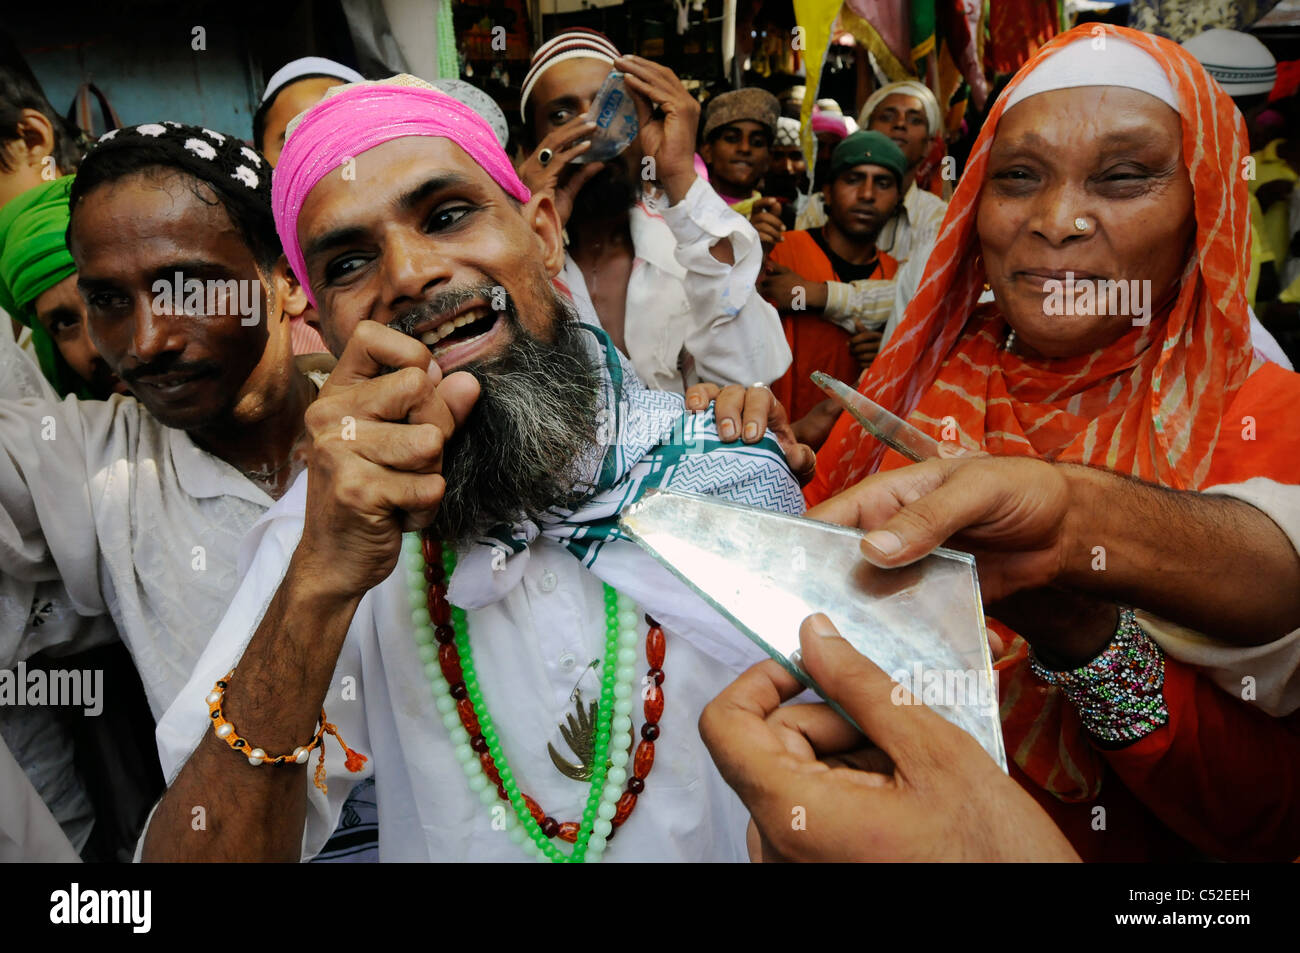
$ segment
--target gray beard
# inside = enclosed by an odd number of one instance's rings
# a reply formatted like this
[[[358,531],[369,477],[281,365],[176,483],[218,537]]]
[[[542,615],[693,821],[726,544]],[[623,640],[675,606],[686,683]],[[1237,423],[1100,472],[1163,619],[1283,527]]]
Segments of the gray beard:
[[[591,490],[581,482],[583,460],[595,445],[602,377],[584,343],[585,332],[557,297],[554,304],[555,341],[547,342],[531,336],[521,325],[510,301],[506,312],[513,338],[503,355],[463,366],[481,382],[481,394],[464,425],[454,432],[443,454],[442,472],[447,486],[431,530],[444,541],[462,541],[480,537],[498,525],[538,519],[554,506],[572,507]]]

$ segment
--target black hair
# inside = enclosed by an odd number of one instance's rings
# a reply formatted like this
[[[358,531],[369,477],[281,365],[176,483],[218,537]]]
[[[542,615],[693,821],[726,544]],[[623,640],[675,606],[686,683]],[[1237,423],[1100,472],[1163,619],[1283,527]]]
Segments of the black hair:
[[[265,144],[263,140],[267,115],[273,106],[276,95],[260,104],[253,117],[252,140],[254,147],[260,152],[265,152]]]
[[[264,140],[267,118],[279,95],[288,87],[302,80],[321,78],[327,78],[332,79],[341,84],[349,81],[329,73],[308,73],[294,77],[273,90],[271,95],[260,104],[254,114],[252,122],[252,141],[255,148],[260,152],[265,152],[266,146]]]
[[[80,135],[51,105],[33,74],[16,64],[0,66],[0,170],[12,172],[8,146],[20,138],[19,124],[23,110],[30,109],[41,113],[52,124],[54,139],[53,157],[61,173],[68,174],[76,170],[81,156]]]
[[[269,274],[283,252],[272,214],[269,162],[233,137],[175,123],[121,129],[110,138],[102,138],[87,155],[71,187],[69,202],[73,217],[80,201],[95,188],[138,174],[182,176],[193,194],[206,204],[221,204],[252,254],[259,268]],[[207,158],[189,148],[195,141],[211,150],[212,156]],[[166,129],[161,135],[141,134],[138,129]]]

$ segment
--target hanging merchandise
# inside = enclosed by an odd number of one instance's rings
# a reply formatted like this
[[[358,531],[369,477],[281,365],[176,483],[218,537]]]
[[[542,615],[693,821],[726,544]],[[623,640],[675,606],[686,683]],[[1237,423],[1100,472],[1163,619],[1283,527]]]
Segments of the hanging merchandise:
[[[732,63],[735,57],[736,37],[736,0],[723,0],[723,9],[721,47],[724,75],[729,77],[732,72]],[[702,10],[702,0],[695,0],[695,10]],[[679,28],[679,33],[684,32]]]
[[[977,109],[983,110],[990,89],[984,73],[984,51],[985,5],[982,0],[944,0],[938,8],[938,42],[960,71],[971,90],[971,98]],[[931,85],[951,95],[952,87],[945,90],[939,79],[942,69],[935,69],[936,83]]]
[[[1200,34],[1206,29],[1215,28],[1244,31],[1277,4],[1277,0],[1131,0],[1128,27],[1165,37],[1180,43]]]
[[[989,75],[996,76],[1013,74],[1045,43],[1061,30],[1057,0],[999,0],[991,5],[988,19],[989,37],[985,50],[984,63]]]
[[[457,47],[451,0],[442,0],[437,6],[435,22],[435,48],[437,79],[450,79],[457,78],[461,75],[473,75],[465,71],[466,61]]]
[[[833,25],[839,12],[842,0],[793,0],[797,28],[802,34],[802,50],[805,56],[806,74],[805,92],[801,110],[801,145],[809,169],[814,168],[817,149],[811,125],[813,106],[817,98],[823,68],[831,42]]]
[[[869,53],[889,81],[896,81],[916,76],[910,54],[909,27],[903,4],[886,0],[846,0],[840,12],[840,23]]]
[[[916,74],[924,79],[927,71],[925,60],[934,52],[936,40],[936,0],[911,0],[909,11],[909,19],[911,48],[910,55],[916,70]]]

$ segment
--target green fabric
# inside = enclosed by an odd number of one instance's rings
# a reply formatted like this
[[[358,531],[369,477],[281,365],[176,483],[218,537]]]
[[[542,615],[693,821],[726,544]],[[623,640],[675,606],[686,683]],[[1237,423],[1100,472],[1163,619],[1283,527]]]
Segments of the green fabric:
[[[435,46],[437,79],[457,79],[460,75],[460,67],[455,35],[452,0],[439,0],[435,17]]]
[[[882,133],[872,130],[859,130],[841,141],[833,151],[830,162],[830,174],[833,179],[844,169],[863,164],[871,164],[885,168],[894,173],[901,189],[906,170],[906,159],[897,145]]]
[[[934,51],[936,39],[936,7],[935,0],[912,0],[909,9],[909,21],[912,49],[911,54],[914,62],[918,62]],[[918,75],[924,77],[925,73],[918,65]]]
[[[65,176],[27,191],[0,208],[0,306],[13,317],[31,329],[33,347],[43,374],[61,396],[71,393],[90,396],[83,381],[67,366],[53,340],[36,318],[33,305],[41,294],[75,272],[75,264],[66,244],[66,233],[70,216],[68,198],[74,176]]]

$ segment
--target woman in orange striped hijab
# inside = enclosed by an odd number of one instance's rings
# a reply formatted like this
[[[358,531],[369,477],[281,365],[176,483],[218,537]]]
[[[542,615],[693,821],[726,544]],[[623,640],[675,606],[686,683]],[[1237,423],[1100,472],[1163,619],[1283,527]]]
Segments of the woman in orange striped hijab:
[[[1245,124],[1229,98],[1177,44],[1122,27],[1086,23],[1041,48],[1013,79],[990,113],[950,205],[917,294],[892,340],[858,386],[864,394],[936,437],[998,454],[1020,454],[1100,466],[1173,488],[1197,489],[1259,476],[1295,483],[1300,440],[1282,421],[1300,405],[1300,377],[1257,358],[1244,295],[1249,255]],[[1089,743],[1075,711],[1031,673],[1024,636],[1062,669],[1085,663],[1108,643],[1117,608],[1062,597],[991,609],[1007,653],[999,661],[1003,725],[1015,769],[1036,793],[1050,792],[1049,807],[1068,832],[1088,830],[1089,811],[1067,819],[1067,803],[1083,808],[1096,803],[1109,760],[1141,761],[1143,741],[1131,747],[1138,753],[1105,756]],[[804,492],[815,504],[877,470],[907,463],[843,414],[818,456],[817,477]],[[1116,812],[1128,790],[1112,781],[1104,803],[1116,813],[1142,818],[1130,858],[1162,853],[1158,825],[1136,802],[1132,811]],[[1207,694],[1205,705],[1239,704]],[[994,301],[978,305],[982,292],[991,288]]]

